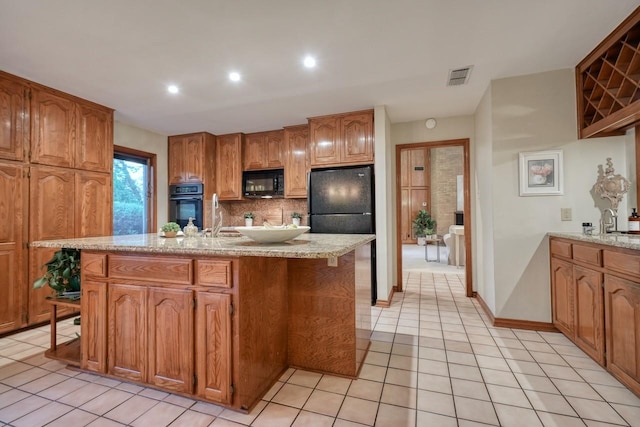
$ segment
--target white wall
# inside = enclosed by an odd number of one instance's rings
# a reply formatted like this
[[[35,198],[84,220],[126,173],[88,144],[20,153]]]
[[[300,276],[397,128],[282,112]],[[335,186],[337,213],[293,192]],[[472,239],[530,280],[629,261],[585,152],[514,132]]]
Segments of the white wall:
[[[493,310],[496,317],[551,322],[548,240],[545,236],[548,231],[580,231],[582,222],[588,221],[598,225],[602,200],[590,193],[597,178],[598,165],[604,165],[607,157],[611,157],[617,172],[628,177],[625,137],[596,138],[587,140],[577,140],[574,70],[567,69],[492,81],[489,91],[478,110],[478,126],[486,126],[487,114],[491,117],[491,130],[482,129],[482,143],[477,146],[476,158],[478,174],[480,211],[482,215],[483,263],[475,263],[481,282],[479,292]],[[564,157],[564,196],[520,197],[518,193],[518,152],[535,150],[562,149]],[[573,221],[560,221],[560,208],[572,208]],[[495,307],[491,302],[491,266],[494,270]],[[628,216],[626,196],[619,208],[621,218]],[[493,240],[493,264],[486,256]],[[620,220],[620,228],[626,227],[626,220]],[[487,161],[490,149],[491,164]],[[486,103],[490,103],[489,114]]]
[[[156,174],[157,212],[157,224],[160,225],[168,222],[168,159],[167,155],[168,149],[167,136],[159,134],[117,121],[114,121],[114,144],[117,145],[148,152],[156,154],[157,168]]]

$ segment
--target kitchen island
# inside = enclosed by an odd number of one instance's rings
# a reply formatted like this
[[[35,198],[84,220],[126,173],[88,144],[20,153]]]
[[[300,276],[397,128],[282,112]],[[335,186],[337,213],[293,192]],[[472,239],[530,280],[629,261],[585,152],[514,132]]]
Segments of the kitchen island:
[[[192,238],[165,238],[152,234],[32,242],[32,246],[80,249],[82,254],[81,338],[80,365],[82,369],[217,403],[241,411],[250,410],[289,366],[353,378],[357,377],[370,343],[371,325],[370,303],[371,273],[370,243],[375,235],[305,234],[285,243],[261,244],[244,237]]]
[[[552,316],[554,325],[585,352],[633,391],[640,396],[640,236],[623,234],[586,235],[579,233],[549,233]]]

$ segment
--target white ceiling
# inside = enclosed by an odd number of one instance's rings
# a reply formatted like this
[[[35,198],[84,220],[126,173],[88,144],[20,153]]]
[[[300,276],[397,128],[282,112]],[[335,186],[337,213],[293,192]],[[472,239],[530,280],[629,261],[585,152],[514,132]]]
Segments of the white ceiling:
[[[0,69],[116,109],[116,119],[166,135],[207,130],[215,134],[268,130],[306,122],[307,117],[386,105],[392,123],[436,117],[472,114],[491,79],[573,67],[640,4],[637,0],[181,0],[0,0]],[[445,86],[449,69],[474,65],[468,85],[458,87]],[[313,70],[304,69],[301,62],[307,52],[317,56],[318,66]],[[239,85],[229,82],[226,75],[233,69],[244,75]],[[167,94],[166,86],[172,82],[182,89],[178,95]]]

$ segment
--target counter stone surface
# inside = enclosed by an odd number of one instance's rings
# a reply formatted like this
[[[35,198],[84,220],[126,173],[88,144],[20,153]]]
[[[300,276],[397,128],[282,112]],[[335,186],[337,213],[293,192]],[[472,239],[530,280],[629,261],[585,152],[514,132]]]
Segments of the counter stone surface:
[[[640,235],[620,234],[601,234],[587,235],[577,232],[549,232],[547,236],[554,237],[563,238],[598,244],[635,250],[640,250]]]
[[[102,251],[134,252],[156,254],[223,256],[245,256],[317,259],[338,257],[347,254],[362,245],[375,240],[375,235],[369,234],[322,234],[306,233],[284,243],[259,243],[244,236],[238,237],[218,237],[214,238],[190,237],[163,238],[154,233],[146,234],[35,241],[29,244],[33,247],[60,248],[69,248]]]

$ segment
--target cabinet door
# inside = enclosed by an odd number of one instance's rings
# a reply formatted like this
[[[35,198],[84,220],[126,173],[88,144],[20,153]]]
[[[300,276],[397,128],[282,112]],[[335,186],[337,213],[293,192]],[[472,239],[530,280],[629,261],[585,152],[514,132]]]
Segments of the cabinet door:
[[[216,183],[218,196],[220,200],[242,200],[242,166],[241,164],[242,158],[243,134],[231,134],[217,137],[216,168]]]
[[[373,163],[374,144],[373,133],[373,116],[370,112],[369,113],[355,114],[344,116],[340,121],[341,156],[341,163]]]
[[[430,157],[428,148],[410,149],[409,168],[409,172],[410,186],[415,187],[430,187]]]
[[[126,284],[110,284],[108,291],[108,373],[114,375],[135,381],[146,382],[147,378],[147,306],[146,287]]]
[[[27,88],[15,81],[0,76],[0,158],[11,160],[23,160],[25,149],[27,149],[29,127],[28,126],[29,122],[28,105],[26,101]]]
[[[81,350],[82,356],[81,365],[82,369],[103,373],[107,373],[107,284],[103,283],[90,281],[83,278],[81,289],[82,293],[81,302],[82,321],[81,324]]]
[[[640,341],[640,284],[606,274],[605,279],[605,302],[606,358],[607,368],[636,392],[640,393]]]
[[[575,343],[594,359],[603,365],[604,363],[604,330],[603,279],[603,274],[597,271],[574,265],[573,272],[575,287]]]
[[[310,162],[311,166],[320,166],[340,163],[339,133],[338,122],[338,118],[334,117],[309,119],[310,145]]]
[[[196,390],[198,396],[213,402],[227,404],[231,403],[232,363],[231,341],[232,337],[230,312],[231,300],[231,295],[217,293],[197,292],[196,324],[195,328],[196,344],[195,350],[196,360],[196,372],[198,380]]]
[[[168,168],[169,184],[178,184],[186,182],[186,160],[183,154],[185,151],[185,140],[181,137],[169,137],[168,144]]]
[[[46,298],[55,295],[55,292],[47,285],[39,289],[33,289],[32,285],[35,280],[43,276],[45,271],[44,265],[52,258],[57,249],[51,248],[38,248],[32,247],[28,249],[29,254],[28,269],[29,270],[27,287],[28,291],[28,324],[31,325],[48,321],[50,318],[51,305],[46,302]],[[57,313],[59,317],[70,313],[69,308],[62,309],[59,307]]]
[[[307,198],[307,149],[309,134],[307,125],[287,128],[284,132],[285,144],[285,156],[286,162],[284,170],[285,178],[285,198]]]
[[[265,141],[266,147],[266,167],[270,169],[284,168],[284,135],[283,131],[272,131],[266,133]]]
[[[111,172],[113,156],[113,113],[110,109],[101,108],[88,104],[80,103],[78,106],[78,125],[77,127],[78,139],[75,149],[75,168],[89,170],[96,172]]]
[[[24,227],[25,201],[24,194],[25,187],[24,168],[20,165],[0,162],[0,224],[3,224],[0,228],[0,333],[6,332],[17,329],[24,325],[23,315],[26,311],[27,296],[25,287],[26,273],[25,252],[23,247],[24,241]]]
[[[76,173],[75,178],[75,199],[74,203],[75,207],[75,238],[112,235],[112,178],[110,174],[81,171]]]
[[[183,155],[185,159],[185,173],[184,171],[185,182],[190,183],[200,183],[204,182],[204,177],[205,173],[204,168],[205,157],[204,134],[200,133],[198,134],[188,135],[185,137],[184,150]]]
[[[552,257],[551,260],[551,287],[552,309],[552,317],[553,323],[559,330],[572,339],[574,339],[574,310],[573,271],[572,264]]]
[[[74,148],[76,143],[75,134],[77,109],[74,102],[56,93],[41,89],[32,91],[31,108],[32,125],[31,134],[32,145],[31,162],[55,166],[74,167]]]
[[[149,291],[148,320],[149,341],[148,354],[148,382],[164,389],[178,392],[189,393],[193,392],[194,356],[193,319],[194,315],[193,298],[193,291],[185,289],[166,289],[151,287]]]
[[[245,135],[245,140],[243,154],[243,166],[244,170],[260,170],[266,168],[266,144],[265,146],[266,135],[263,131],[259,133],[249,134]]]

